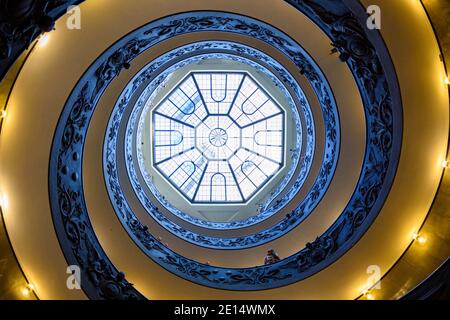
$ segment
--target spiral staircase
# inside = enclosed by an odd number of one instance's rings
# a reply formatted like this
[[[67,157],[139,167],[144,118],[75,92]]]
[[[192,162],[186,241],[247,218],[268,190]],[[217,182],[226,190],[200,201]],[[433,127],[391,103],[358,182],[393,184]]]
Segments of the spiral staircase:
[[[182,1],[114,0],[0,1],[0,108],[0,198],[1,209],[0,244],[0,299],[297,299],[397,299],[448,298],[448,258],[450,254],[450,183],[448,155],[449,123],[449,83],[446,66],[450,58],[450,31],[447,25],[450,3],[438,0],[312,0]],[[370,24],[379,12],[381,25]]]

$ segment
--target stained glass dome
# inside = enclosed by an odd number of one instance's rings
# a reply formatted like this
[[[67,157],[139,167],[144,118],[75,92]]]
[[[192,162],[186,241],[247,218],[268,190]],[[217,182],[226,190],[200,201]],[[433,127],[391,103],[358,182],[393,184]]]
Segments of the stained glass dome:
[[[244,203],[253,197],[284,166],[285,115],[284,111],[262,86],[246,72],[191,72],[170,92],[153,111],[153,166],[185,197],[192,203]]]

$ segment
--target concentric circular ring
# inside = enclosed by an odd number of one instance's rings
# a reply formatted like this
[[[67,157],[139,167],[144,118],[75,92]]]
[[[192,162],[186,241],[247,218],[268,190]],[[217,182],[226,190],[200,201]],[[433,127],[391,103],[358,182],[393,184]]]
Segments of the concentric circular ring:
[[[150,255],[166,268],[185,278],[208,286],[238,290],[255,290],[275,287],[298,281],[327,263],[348,245],[358,229],[364,230],[367,225],[376,214],[376,208],[382,201],[379,197],[381,191],[386,188],[385,181],[392,154],[393,114],[388,91],[382,96],[381,100],[362,91],[367,111],[368,128],[373,128],[372,124],[375,123],[384,130],[368,131],[369,143],[366,161],[358,187],[349,205],[352,211],[346,211],[330,229],[313,243],[307,245],[306,249],[273,265],[248,269],[234,269],[216,268],[185,259],[161,246],[129,212],[124,218],[128,219],[126,227],[150,251]],[[103,89],[120,70],[124,61],[132,59],[141,50],[150,45],[151,41],[134,40],[124,39],[114,46],[114,54],[105,53],[106,63],[94,65],[89,72],[94,72],[99,76],[91,80],[93,85],[89,85],[89,78],[82,79],[67,104],[56,134],[54,149],[57,161],[52,161],[53,173],[50,178],[50,190],[53,199],[58,199],[58,205],[52,207],[56,218],[59,212],[73,221],[73,202],[79,202],[78,205],[85,208],[82,192],[72,190],[79,184],[79,177],[76,172],[67,178],[68,168],[63,166],[57,167],[61,162],[72,163],[74,171],[81,167],[79,160],[82,147],[87,126],[85,121],[79,121],[81,116],[84,120],[92,114],[97,99]],[[236,16],[228,15],[225,21],[214,13],[207,13],[200,20],[186,19],[185,26],[195,26],[195,30],[213,25],[225,26],[233,30],[242,30],[242,24]],[[163,36],[173,30],[178,33],[180,24],[174,20],[162,27],[157,27],[159,36]],[[323,82],[319,82],[318,74],[308,68],[304,61],[297,61],[308,74],[311,81],[315,79],[320,89],[326,91]],[[294,219],[302,215],[304,207],[293,213]],[[76,219],[88,219],[81,211],[77,211]],[[247,18],[245,25],[259,24]],[[322,175],[333,169],[331,162]],[[282,39],[281,43],[289,45],[290,39]],[[273,40],[275,31],[271,30],[269,38]],[[321,101],[328,107],[332,101]],[[382,76],[373,81],[386,81]],[[151,34],[154,30],[144,32],[145,36]],[[90,236],[91,243],[95,246],[95,240]],[[216,23],[208,23],[212,20],[220,20]],[[372,54],[371,58],[378,61],[376,56]],[[240,27],[236,29],[236,19]],[[355,59],[354,55],[351,51],[349,55]],[[374,169],[379,175],[373,175]],[[380,109],[378,113],[373,109]],[[369,74],[372,69],[368,68]]]
[[[210,144],[216,147],[221,147],[225,146],[228,140],[228,135],[224,128],[216,128],[212,130],[211,130],[208,139],[209,137],[209,140]]]
[[[290,170],[286,177],[280,184],[279,188],[273,192],[273,194],[262,206],[263,210],[257,215],[243,221],[238,221],[227,223],[216,223],[195,219],[174,207],[152,186],[152,181],[145,169],[141,147],[142,141],[137,141],[139,165],[147,184],[152,190],[160,202],[174,214],[189,222],[202,227],[217,229],[236,229],[250,226],[265,220],[276,212],[289,202],[303,184],[311,165],[314,149],[314,125],[312,119],[311,112],[308,107],[307,101],[301,90],[295,82],[284,69],[269,58],[256,50],[247,47],[243,45],[231,44],[224,42],[203,42],[195,45],[188,50],[189,46],[180,48],[181,51],[192,51],[196,52],[201,50],[205,47],[214,47],[214,52],[226,48],[233,49],[242,56],[245,52],[250,56],[256,56],[262,61],[272,61],[277,69],[282,73],[283,77],[299,98],[302,112],[305,116],[306,130],[306,148],[305,153],[301,167],[293,187],[290,192],[286,193],[271,209],[266,207],[280,194],[291,178],[295,170],[295,166]],[[139,120],[139,125],[136,124],[137,111],[144,115],[147,111],[145,109],[141,112],[139,108],[130,117],[131,120],[128,126],[127,133],[133,133],[130,129],[137,127],[142,130],[142,120]],[[128,169],[131,180],[134,181],[135,191],[140,192],[141,188],[138,183],[137,176],[134,170],[134,165],[131,161],[127,161]],[[214,57],[225,57],[239,61],[244,61],[257,67],[258,65],[250,60],[240,57],[214,53]],[[126,143],[127,160],[131,160],[132,148],[132,137],[128,134]],[[295,149],[300,149],[301,127],[298,120],[296,120],[297,140],[297,145]],[[295,163],[299,162],[300,153],[293,153],[292,158]],[[202,59],[210,57],[211,53],[204,56],[194,57],[191,59]],[[283,87],[280,81],[272,75],[271,77],[275,83],[280,82],[279,87]],[[148,199],[139,195],[142,203],[148,203]],[[137,105],[143,105],[146,98],[138,100]],[[176,50],[170,54],[174,56],[181,55]],[[118,119],[120,116],[114,114],[111,118]],[[295,104],[291,102],[291,109],[295,110]],[[138,139],[142,135],[138,132]],[[115,127],[116,123],[110,126]],[[286,91],[286,96],[290,95]],[[296,110],[292,112],[296,115]],[[267,72],[259,67],[260,70]]]
[[[335,133],[340,131],[333,124],[337,124],[336,112],[326,110],[324,114],[325,128],[328,132],[326,136],[328,141],[325,152],[325,160],[322,166],[322,175],[315,183],[309,194],[301,204],[304,208],[301,214],[297,209],[293,215],[288,215],[277,224],[258,233],[236,238],[221,238],[201,235],[180,227],[168,219],[146,196],[138,181],[130,151],[128,151],[126,158],[130,177],[135,191],[141,202],[150,214],[165,228],[181,238],[193,244],[211,248],[218,248],[228,250],[235,250],[241,248],[249,248],[266,243],[281,236],[291,230],[307,217],[324,194],[332,177],[337,158],[337,151],[338,141]],[[125,89],[127,97],[123,96],[119,99],[120,103],[116,107],[117,112],[113,112],[107,131],[112,140],[107,139],[105,146],[105,176],[111,192],[111,199],[120,199],[120,206],[115,206],[120,218],[127,212],[131,211],[121,190],[116,171],[115,156],[117,133],[114,132],[119,128],[117,123],[121,117],[120,112],[123,112],[124,108],[131,96],[133,91]],[[297,192],[305,178],[308,169],[305,165],[297,178],[290,191],[285,194],[284,198],[277,202],[274,206],[247,220],[230,224],[220,224],[220,229],[229,228],[233,226],[241,227],[261,222],[280,210]],[[184,51],[200,51],[203,46],[212,46],[211,42],[185,47],[169,52],[169,56],[180,56],[179,50]],[[147,87],[150,92],[163,82],[166,75],[156,76],[150,76],[148,71],[142,71],[141,75],[159,80],[154,80],[155,85]],[[158,62],[169,60],[164,56],[158,59],[156,65],[149,66],[148,69],[158,69]],[[243,52],[242,46],[219,43],[214,46],[221,49],[225,44],[229,47],[236,46]],[[282,74],[289,84],[295,83],[288,77],[288,73]],[[131,149],[131,135],[127,142],[126,151]],[[125,132],[130,132],[137,126],[132,123]],[[184,219],[195,220],[187,214],[181,213]],[[312,160],[312,156],[308,155],[303,159],[307,163]],[[142,83],[138,75],[131,83]],[[305,101],[298,86],[292,86],[297,89],[301,99]],[[308,150],[312,150],[313,141],[310,137]],[[136,104],[141,106],[147,98],[143,98]],[[170,73],[170,67],[164,67],[165,73]],[[331,102],[332,97],[320,97]],[[205,225],[210,224],[201,220],[200,224]],[[147,183],[151,186],[151,179],[147,178]],[[173,69],[180,68],[177,63]],[[301,107],[307,109],[304,102]],[[150,93],[146,93],[141,95],[145,97]],[[166,206],[171,205],[165,201]],[[181,65],[188,62],[182,61]],[[311,134],[311,129],[306,130]],[[138,141],[137,146],[142,145]]]

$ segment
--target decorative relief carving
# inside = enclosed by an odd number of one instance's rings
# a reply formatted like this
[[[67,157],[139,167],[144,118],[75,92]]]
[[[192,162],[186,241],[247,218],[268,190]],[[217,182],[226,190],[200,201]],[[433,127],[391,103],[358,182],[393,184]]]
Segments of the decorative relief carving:
[[[71,5],[81,2],[80,0],[0,0],[0,78],[5,74],[8,69],[14,62],[21,52],[28,48],[31,43],[43,32],[50,32],[54,27],[56,19],[65,13],[67,8]]]
[[[283,286],[300,280],[320,270],[335,260],[361,236],[378,212],[380,203],[384,201],[385,194],[381,190],[389,188],[392,181],[387,175],[388,167],[395,166],[398,160],[398,150],[393,149],[394,130],[391,94],[380,62],[375,50],[343,2],[336,0],[332,6],[340,10],[339,14],[327,11],[319,4],[332,3],[326,0],[308,1],[304,0],[293,3],[321,26],[342,52],[349,55],[347,61],[355,76],[363,97],[367,120],[368,136],[366,157],[358,185],[352,198],[344,212],[326,232],[299,252],[275,264],[246,269],[218,268],[187,259],[162,246],[134,216],[131,212],[125,212],[128,232],[142,238],[141,245],[166,269],[184,278],[203,285],[224,289],[239,290],[258,290]],[[50,172],[50,191],[53,215],[56,222],[61,221],[64,229],[57,229],[63,247],[71,246],[71,252],[64,251],[82,267],[84,273],[91,275],[93,269],[99,280],[89,277],[91,291],[85,289],[90,297],[110,298],[109,293],[121,292],[111,297],[125,298],[139,296],[114,269],[99,245],[89,220],[80,179],[82,149],[92,108],[109,81],[141,51],[147,49],[149,45],[184,32],[195,32],[215,26],[223,31],[235,32],[244,31],[248,35],[257,37],[262,28],[251,19],[223,13],[196,13],[167,18],[141,35],[145,40],[122,40],[109,51],[106,56],[119,50],[120,54],[113,54],[98,68],[96,73],[88,72],[82,79],[74,92],[80,93],[78,101],[69,98],[55,135]],[[286,45],[285,53],[298,57],[298,49],[290,48],[286,40],[270,31],[266,31],[267,41]],[[326,174],[333,169],[334,164],[330,161],[321,172],[316,192],[311,195],[313,199],[319,196],[319,189],[327,183]],[[304,205],[294,210],[280,228],[287,230],[308,207]],[[294,58],[300,69],[314,80],[314,71],[298,58]],[[315,88],[317,92],[328,90],[324,84],[316,79]],[[328,134],[331,140],[338,138],[338,133],[331,130]],[[90,106],[81,111],[73,112],[80,105]],[[115,284],[112,288],[105,291],[105,287],[111,281]],[[321,103],[331,108],[332,101],[326,100]],[[401,136],[400,128],[394,133]],[[80,157],[72,157],[75,152]]]
[[[138,107],[133,110],[126,132],[125,154],[129,176],[135,192],[143,205],[156,220],[169,230],[179,236],[198,245],[210,246],[218,243],[223,249],[227,248],[231,249],[239,247],[241,243],[246,243],[244,238],[237,239],[219,239],[197,235],[182,228],[167,219],[164,214],[157,210],[157,206],[151,203],[140,185],[133,162],[133,129],[136,125],[138,115],[141,114],[144,103],[150,93],[145,92],[155,90],[158,85],[163,82],[166,76],[173,69],[178,69],[193,59],[205,59],[211,56],[218,57],[224,57],[229,55],[209,53],[204,55],[194,56],[168,68],[164,67],[164,73],[160,75],[152,82],[141,96],[137,103]],[[309,169],[312,159],[314,147],[314,131],[311,113],[302,92],[285,73],[281,72],[284,77],[285,81],[289,81],[300,100],[300,107],[306,118],[307,142],[305,157],[302,162],[301,169],[289,194],[276,203],[276,207],[280,208],[291,200],[303,183]],[[122,119],[123,104],[127,104],[133,90],[125,89],[126,94],[114,110],[109,125],[109,132],[115,131],[105,140],[105,160],[107,167],[116,170],[115,162],[117,157],[115,148],[117,136],[116,132]],[[239,55],[244,55],[241,45],[219,42],[211,47],[210,42],[203,42],[190,46],[182,47],[159,58],[146,67],[152,70],[161,68],[162,61],[170,61],[172,56],[180,57],[182,53],[204,51],[205,46],[212,50],[223,50],[224,46],[240,48]],[[206,221],[196,221],[190,216],[182,212],[175,212],[180,218],[203,227],[214,228],[232,228],[245,227],[260,222],[278,211],[271,209],[245,220],[231,223],[213,224]],[[119,185],[116,172],[110,178],[109,171],[105,172],[107,183]],[[142,82],[140,78],[154,77],[151,72],[145,71],[134,81]],[[124,198],[119,187],[112,187],[114,197]],[[157,190],[151,190],[166,207],[171,205],[164,200]],[[143,175],[151,189],[152,185],[150,177],[145,177],[145,169]],[[142,155],[137,152],[142,172],[143,163]],[[292,174],[287,176],[285,185],[290,179]],[[293,104],[290,108],[297,108]],[[242,60],[236,56],[237,61]],[[137,128],[139,132],[143,128]],[[296,170],[294,165],[292,172]],[[253,49],[251,54],[255,55]],[[137,144],[139,149],[139,138]],[[114,193],[119,191],[120,195]],[[129,84],[135,88],[134,84]]]
[[[297,60],[302,62],[311,70],[309,76],[315,86],[321,89],[318,93],[319,101],[327,101],[322,105],[323,111],[327,138],[325,152],[325,159],[319,174],[319,178],[314,185],[311,191],[301,203],[302,211],[296,211],[286,217],[276,225],[259,233],[233,238],[220,238],[201,235],[181,227],[168,219],[149,199],[140,185],[133,163],[132,152],[132,130],[135,126],[135,122],[127,127],[126,157],[127,167],[132,185],[141,202],[154,219],[168,230],[186,241],[205,247],[225,249],[236,249],[252,247],[266,243],[281,236],[294,228],[304,220],[322,198],[333,175],[338,153],[338,144],[337,133],[339,129],[337,118],[337,110],[333,102],[329,89],[325,84],[318,86],[317,82],[325,83],[325,80],[305,58],[300,60],[297,53]],[[116,199],[120,199],[120,206],[115,206],[120,216],[124,216],[122,212],[131,210],[124,197],[117,174],[116,159],[117,131],[119,127],[122,114],[133,92],[138,88],[137,83],[142,84],[146,79],[155,77],[151,71],[162,68],[162,64],[175,58],[179,60],[184,54],[204,50],[222,50],[226,48],[236,50],[242,55],[249,55],[253,57],[259,57],[262,61],[270,63],[277,68],[286,83],[292,87],[303,102],[304,113],[308,114],[305,98],[303,94],[296,83],[280,65],[252,49],[246,49],[244,45],[206,42],[207,43],[198,43],[177,49],[159,58],[153,63],[130,84],[131,88],[126,88],[113,114],[109,126],[110,138],[105,141],[106,166],[108,169],[105,174],[110,193]],[[244,221],[232,223],[233,227],[241,227],[260,222],[281,210],[295,195],[305,179],[313,154],[307,153],[304,164],[292,188],[271,207],[258,215]],[[165,72],[154,81],[158,84],[163,82],[164,77],[171,69],[164,65]],[[261,26],[258,37],[267,40],[265,35],[270,32]],[[313,134],[312,118],[308,118],[308,137]],[[189,221],[194,219],[183,212],[176,212],[182,218]],[[307,149],[312,153],[314,140],[309,138]],[[170,68],[177,69],[188,63],[184,61]],[[132,112],[135,116],[140,112],[136,110]],[[296,44],[288,43],[292,49]],[[138,104],[144,104],[143,100],[139,100]],[[235,23],[231,18],[226,20]],[[279,47],[280,51],[286,47]],[[205,221],[202,226],[207,226]],[[156,189],[153,194],[157,194]],[[160,198],[164,204],[164,199]],[[125,219],[123,223],[128,223]]]

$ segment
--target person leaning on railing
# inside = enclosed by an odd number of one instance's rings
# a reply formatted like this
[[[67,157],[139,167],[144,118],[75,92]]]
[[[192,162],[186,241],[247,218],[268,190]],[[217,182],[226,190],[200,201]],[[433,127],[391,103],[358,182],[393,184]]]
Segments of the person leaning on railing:
[[[273,249],[270,250],[269,249],[265,258],[264,263],[266,265],[276,263],[276,262],[280,261],[280,259],[278,255],[277,255]]]

